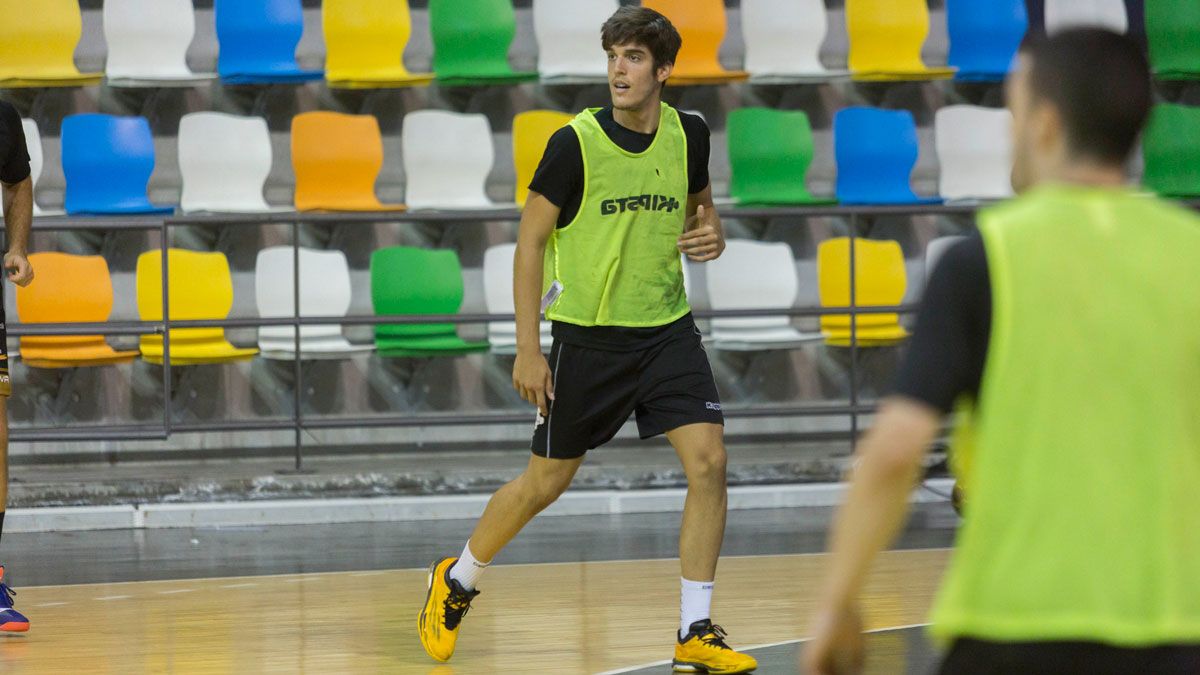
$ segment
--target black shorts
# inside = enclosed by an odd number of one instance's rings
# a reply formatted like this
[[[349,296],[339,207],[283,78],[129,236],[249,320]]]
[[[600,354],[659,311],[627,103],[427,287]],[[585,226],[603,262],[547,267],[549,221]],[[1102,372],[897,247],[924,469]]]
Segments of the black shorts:
[[[7,348],[6,318],[3,305],[3,294],[0,290],[0,396],[11,396],[11,381]]]
[[[610,440],[631,416],[635,413],[640,437],[646,439],[694,423],[724,424],[720,401],[710,366],[698,332],[693,330],[675,334],[647,349],[626,352],[595,349],[555,340],[549,356],[555,396],[544,419],[539,414],[530,450],[537,456],[560,459],[577,458]]]
[[[964,638],[955,641],[940,670],[941,675],[1132,675],[1136,674],[1179,675],[1200,673],[1200,645],[1163,646],[1144,648],[1124,648],[1093,642],[1041,642],[1003,643]]]

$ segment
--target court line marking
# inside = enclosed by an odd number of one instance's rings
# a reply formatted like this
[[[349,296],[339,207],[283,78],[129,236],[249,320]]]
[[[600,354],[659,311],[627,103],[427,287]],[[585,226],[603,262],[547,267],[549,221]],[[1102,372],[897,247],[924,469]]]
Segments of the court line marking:
[[[113,596],[109,596],[97,597],[93,600],[100,601],[107,601],[129,599],[133,597],[129,595],[117,595]]]
[[[672,659],[666,659],[634,666],[601,672],[595,675],[619,675],[649,668],[672,664]],[[740,651],[745,652],[792,644],[800,644],[810,641],[811,637],[800,638],[756,645],[741,648]],[[918,623],[880,628],[864,631],[864,634],[871,634],[927,627],[932,624],[926,623]]]
[[[68,602],[50,602],[44,603],[33,605],[38,608],[54,607],[68,605]]]
[[[158,594],[163,595],[168,595],[188,593],[197,591],[191,587],[186,589],[178,589],[162,591],[158,591]]]

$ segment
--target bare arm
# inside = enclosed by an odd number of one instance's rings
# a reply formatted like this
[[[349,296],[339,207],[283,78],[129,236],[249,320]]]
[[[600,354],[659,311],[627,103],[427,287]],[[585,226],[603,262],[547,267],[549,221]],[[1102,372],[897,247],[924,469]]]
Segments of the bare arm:
[[[7,251],[4,256],[4,266],[8,273],[9,279],[20,286],[25,286],[33,280],[33,272],[27,258],[28,252],[28,244],[32,223],[33,189],[32,178],[28,177],[21,182],[14,184],[3,184],[2,192],[7,240]]]
[[[722,224],[713,203],[711,185],[703,190],[688,196],[685,232],[680,238],[678,244],[679,250],[688,255],[689,259],[698,262],[704,262],[718,258],[726,248]]]
[[[549,367],[541,351],[540,340],[540,305],[543,287],[543,262],[546,245],[555,228],[560,209],[539,193],[530,192],[521,219],[514,262],[514,300],[516,319],[518,352],[513,374],[513,387],[528,401],[538,406],[543,415],[547,413],[547,401],[553,398],[552,384]]]

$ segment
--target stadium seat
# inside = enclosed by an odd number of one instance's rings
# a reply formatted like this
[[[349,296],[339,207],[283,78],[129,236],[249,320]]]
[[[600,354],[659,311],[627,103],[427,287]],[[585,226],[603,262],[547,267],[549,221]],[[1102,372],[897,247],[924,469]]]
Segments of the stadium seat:
[[[1153,0],[1145,5],[1145,28],[1149,46],[1150,59],[1156,75],[1159,79],[1200,79],[1200,4],[1192,0]]]
[[[31,176],[34,192],[33,216],[50,215],[60,215],[46,212],[39,207],[36,201],[36,188],[44,163],[44,158],[42,144],[38,127],[35,121],[31,119],[22,119],[22,126],[30,161]],[[0,200],[0,216],[4,215],[4,206]]]
[[[1143,184],[1163,196],[1180,197],[1200,197],[1200,107],[1162,103],[1153,108],[1147,128],[1143,135],[1143,151],[1144,163]]]
[[[855,238],[855,308],[875,307],[899,305],[903,301],[907,283],[905,263],[900,245],[894,241],[881,241]],[[850,306],[850,239],[842,237],[823,241],[818,247],[818,288],[821,306],[832,308]],[[908,332],[899,324],[898,313],[859,314],[856,321],[857,345],[865,347],[893,346],[908,336]],[[851,344],[851,317],[847,314],[829,314],[821,317],[821,326],[827,345],[847,348]]]
[[[962,105],[941,107],[935,114],[935,145],[940,165],[939,194],[945,200],[975,200],[1008,198],[1013,195],[1011,180],[1012,166],[1012,114],[1005,109]]]
[[[374,186],[384,160],[382,137],[376,118],[369,115],[352,115],[323,111],[301,113],[293,119],[291,140],[292,160],[296,178],[295,203],[296,210],[367,211],[402,210],[403,204],[382,204],[376,196]]]
[[[836,112],[834,123],[834,143],[837,168],[836,190],[838,201],[847,204],[919,204],[936,203],[938,199],[917,197],[909,186],[910,174],[918,158],[918,141],[914,119],[910,112],[864,107],[849,107]]]
[[[460,310],[464,292],[461,268],[456,252],[449,250],[435,250],[398,246],[377,250],[372,254],[370,264],[372,301],[376,316],[454,314]],[[459,337],[454,323],[432,323],[428,324],[382,324],[376,326],[376,347],[383,356],[406,357],[435,356],[485,351],[489,348],[487,342],[468,342]]]
[[[296,60],[295,52],[303,33],[303,14],[301,0],[214,0],[216,32],[219,44],[218,72],[222,80],[230,84],[267,84],[311,81],[323,78],[322,70],[301,70]]]
[[[99,73],[80,73],[74,62],[74,55],[82,34],[82,17],[78,0],[39,0],[34,12],[30,0],[0,0],[0,88],[45,87],[75,87],[99,83],[103,76]]]
[[[619,0],[574,0],[568,3],[561,0],[532,0],[534,31],[538,46],[538,70],[543,83],[569,84],[607,81],[607,62],[599,37],[599,28],[618,8]]]
[[[1045,0],[1044,11],[1045,29],[1049,35],[1068,28],[1088,26],[1107,28],[1119,33],[1125,33],[1128,29],[1128,17],[1124,0]],[[1150,5],[1162,0],[1149,0]]]
[[[429,0],[430,26],[434,48],[433,65],[437,81],[444,86],[470,86],[514,83],[535,80],[538,76],[536,72],[515,72],[509,65],[507,55],[516,33],[515,12],[510,0]]]
[[[490,314],[515,314],[513,291],[514,259],[516,244],[509,243],[492,246],[485,251],[483,262],[483,274],[486,311]],[[515,354],[517,345],[516,336],[516,325],[514,321],[495,321],[488,324],[488,341],[492,352],[502,354]],[[543,320],[540,324],[540,342],[543,350],[548,350],[552,343],[551,323]]]
[[[273,154],[267,122],[260,117],[245,117],[214,112],[198,112],[185,115],[179,120],[178,151],[182,182],[181,208],[187,212],[202,211],[232,213],[253,213],[273,210],[263,198],[263,188],[272,166]]]
[[[195,18],[192,0],[105,0],[103,7],[103,28],[107,47],[106,76],[110,86],[187,86],[217,77],[215,73],[209,74],[195,74],[186,63],[186,55],[195,33]]]
[[[325,75],[330,87],[356,89],[392,88],[425,85],[431,82],[434,76],[430,73],[415,74],[408,71],[403,62],[403,55],[412,31],[412,22],[407,0],[325,0],[322,7],[323,30],[326,46],[326,66]]]
[[[986,3],[975,0],[947,0],[945,9],[950,45],[948,59],[949,65],[957,69],[955,79],[965,81],[1002,81],[1011,69],[1017,50],[1029,27],[1025,0],[990,0]]]
[[[518,206],[524,206],[529,190],[529,185],[547,146],[548,141],[553,134],[572,120],[573,115],[549,110],[535,110],[520,113],[513,118],[513,141],[516,179],[515,200]]]
[[[805,177],[814,155],[812,131],[807,115],[801,111],[785,111],[766,108],[745,107],[733,110],[728,117],[728,149],[731,172],[730,193],[739,204],[796,204],[827,203],[831,201],[814,198],[806,189]]]
[[[926,0],[846,0],[845,9],[849,42],[849,67],[855,80],[924,80],[950,77],[954,72],[954,68],[929,68],[921,60],[921,49],[928,35],[930,18]]]
[[[48,323],[103,323],[108,320],[114,303],[113,288],[106,260],[100,256],[80,256],[54,252],[40,252],[29,255],[29,261],[38,274],[29,286],[16,288],[16,304],[20,321],[27,324]],[[38,336],[26,335],[20,338],[21,359],[28,365],[37,368],[58,368],[105,365],[130,361],[138,355],[137,351],[117,351],[107,344],[103,335]]]
[[[721,257],[706,264],[707,292],[712,310],[778,309],[787,311],[794,306],[799,290],[799,281],[790,247],[784,243],[730,239]],[[777,316],[736,318],[732,317],[716,317],[711,320],[711,334],[717,348],[728,351],[753,351],[792,348],[809,341],[821,339],[822,335],[802,333],[793,327],[791,315],[783,314]]]
[[[300,266],[300,314],[305,317],[340,317],[348,314],[352,300],[350,272],[345,254],[336,250],[318,250],[302,247],[299,251]],[[264,318],[294,318],[295,251],[291,245],[267,247],[258,253],[255,271],[256,301],[259,315]],[[374,350],[374,345],[353,345],[343,336],[341,324],[305,325],[300,327],[300,350],[303,359],[337,359]],[[264,326],[259,329],[258,345],[263,357],[271,359],[291,360],[295,358],[295,330],[290,326]]]
[[[223,320],[228,317],[233,301],[232,277],[226,256],[219,252],[199,252],[173,248],[168,250],[170,315],[171,320]],[[222,327],[170,328],[170,361],[175,366],[210,364],[251,359],[259,350],[255,348],[237,348],[228,342]],[[136,278],[138,311],[141,321],[162,321],[162,254],[160,250],[149,250],[138,256]],[[164,344],[162,335],[142,335],[140,343],[143,360],[160,365],[164,360]]]
[[[726,33],[727,19],[723,0],[643,0],[642,5],[655,10],[668,17],[683,38],[683,45],[679,52],[669,83],[677,85],[693,85],[718,84],[745,80],[750,75],[744,71],[728,71],[719,63],[718,54]]]
[[[948,249],[957,243],[968,238],[962,235],[952,235],[939,237],[932,240],[927,244],[924,264],[926,283],[931,278],[937,264]]]
[[[492,208],[496,206],[484,193],[487,179],[493,167],[494,153],[491,129],[486,116],[479,114],[463,114],[438,110],[419,110],[404,116],[402,135],[403,157],[406,179],[405,201],[410,209],[471,209]]]
[[[147,197],[148,183],[155,165],[155,148],[148,121],[142,117],[121,117],[94,113],[67,116],[62,123],[62,166],[66,181],[65,207],[68,214],[158,214],[174,212],[172,207],[155,207]]]
[[[847,75],[849,71],[835,71],[825,68],[818,57],[827,33],[827,15],[824,0],[742,0],[740,12],[745,50],[745,68],[750,74],[750,82],[758,84],[781,84],[829,80],[834,77]]]

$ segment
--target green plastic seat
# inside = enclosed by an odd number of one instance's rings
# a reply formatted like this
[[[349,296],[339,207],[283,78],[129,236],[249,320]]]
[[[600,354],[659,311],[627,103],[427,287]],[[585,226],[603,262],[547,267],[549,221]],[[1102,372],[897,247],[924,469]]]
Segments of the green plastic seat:
[[[1146,130],[1143,137],[1143,151],[1145,163],[1143,182],[1145,186],[1164,196],[1183,197],[1200,196],[1200,107],[1171,104],[1159,104],[1154,107]]]
[[[515,13],[510,0],[429,0],[430,26],[434,48],[433,67],[438,83],[445,86],[465,86],[501,84],[537,80],[537,72],[516,72],[509,66],[507,55],[516,33]]]
[[[1150,60],[1156,76],[1162,79],[1200,79],[1200,4],[1194,0],[1151,0],[1145,3],[1145,26],[1149,47]]]
[[[391,247],[374,251],[370,262],[372,303],[376,315],[454,314],[460,310],[464,292],[461,268],[457,255],[451,250],[433,250],[409,247]],[[427,324],[382,324],[375,327],[377,351],[385,356],[414,357],[469,353],[488,350],[488,342],[469,342],[459,338],[454,323],[431,323]]]
[[[747,107],[734,110],[728,116],[728,145],[731,170],[731,194],[741,204],[799,204],[832,203],[831,199],[814,198],[805,188],[805,177],[814,155],[813,136],[808,116],[802,111],[784,111],[765,108]]]

